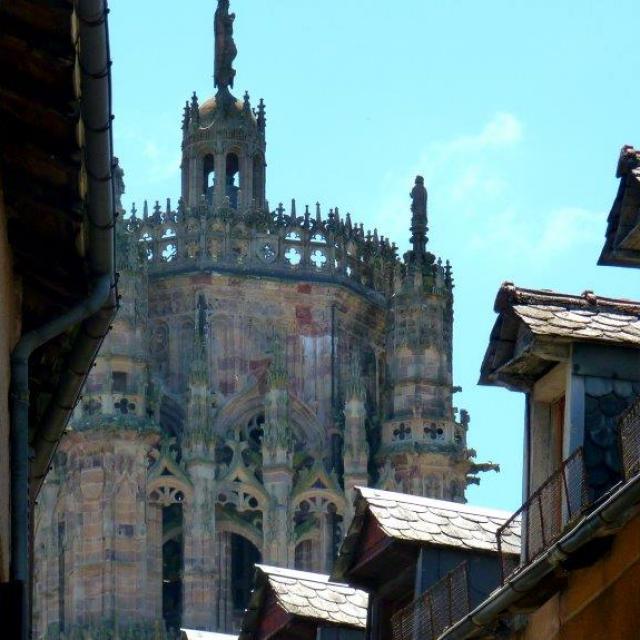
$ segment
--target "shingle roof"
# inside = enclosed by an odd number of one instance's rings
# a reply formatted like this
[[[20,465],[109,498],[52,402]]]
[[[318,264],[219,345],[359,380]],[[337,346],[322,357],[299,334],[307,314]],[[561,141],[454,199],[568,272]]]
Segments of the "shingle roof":
[[[600,297],[588,291],[579,296],[541,290],[521,289],[509,283],[504,283],[496,301],[496,311],[501,312],[510,306],[515,313],[529,328],[535,335],[548,335],[553,337],[640,345],[640,303],[628,300]]]
[[[283,609],[293,615],[364,629],[366,625],[368,600],[368,594],[344,584],[330,581],[330,577],[326,575],[260,565],[255,566],[267,576],[268,582]]]
[[[286,613],[325,625],[362,629],[366,628],[368,600],[368,594],[343,583],[335,582],[327,575],[256,564],[256,586],[242,623],[242,629],[239,640],[253,639],[258,628],[260,618],[263,614],[262,606],[268,590],[274,594],[278,603]]]
[[[603,297],[587,291],[579,295],[564,294],[546,290],[522,289],[507,281],[501,287],[496,298],[494,309],[499,314],[492,330],[488,347],[482,364],[480,384],[502,384],[516,388],[527,388],[532,382],[549,369],[549,362],[538,356],[538,347],[555,349],[559,354],[562,349],[567,350],[571,342],[586,342],[640,348],[640,302]]]
[[[359,488],[360,493],[366,502],[369,511],[375,518],[386,535],[395,539],[464,549],[497,552],[496,530],[512,516],[510,512],[421,497],[366,488]],[[518,521],[513,530],[513,542],[506,547],[505,552],[519,554],[520,524]]]

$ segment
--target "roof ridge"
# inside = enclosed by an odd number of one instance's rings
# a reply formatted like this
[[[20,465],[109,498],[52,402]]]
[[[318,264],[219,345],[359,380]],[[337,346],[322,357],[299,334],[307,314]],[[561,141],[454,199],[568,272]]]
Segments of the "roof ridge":
[[[284,567],[279,567],[272,565],[268,565],[256,562],[255,567],[259,569],[268,576],[271,575],[277,575],[294,579],[307,580],[311,581],[327,583],[331,582],[329,574],[323,574]],[[337,584],[345,584],[343,583],[334,583]]]
[[[516,286],[513,282],[504,282],[501,286],[495,299],[494,310],[498,313],[508,307],[520,304],[534,304],[549,305],[554,303],[562,305],[572,305],[589,309],[604,309],[609,307],[632,314],[640,315],[640,301],[623,298],[613,298],[599,295],[587,289],[580,294],[558,292],[548,289],[530,289]]]
[[[511,511],[489,507],[460,503],[396,492],[392,492],[368,487],[359,487],[355,487],[361,494],[365,500],[369,498],[380,498],[408,504],[419,504],[443,510],[453,511],[457,513],[465,513],[486,516],[495,516],[507,520],[514,514]]]

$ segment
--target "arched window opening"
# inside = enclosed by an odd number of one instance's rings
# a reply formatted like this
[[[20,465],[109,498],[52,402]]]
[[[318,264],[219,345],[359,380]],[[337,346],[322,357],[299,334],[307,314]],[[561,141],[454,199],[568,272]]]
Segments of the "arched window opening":
[[[208,154],[203,159],[203,175],[202,192],[206,197],[207,203],[212,203],[215,185],[215,175],[214,158],[212,154]]]
[[[265,164],[264,159],[261,154],[256,154],[253,159],[253,194],[252,194],[256,204],[260,204],[263,197],[265,180]]]
[[[179,403],[168,395],[164,395],[161,400],[159,412],[159,420],[161,428],[164,433],[174,437],[179,437],[182,435],[184,419],[184,410]]]
[[[181,504],[173,504],[162,509],[162,530],[163,534],[162,557],[162,606],[163,616],[167,629],[177,631],[181,628],[182,608],[182,595],[183,587],[182,583],[183,561],[183,512]]]
[[[298,570],[311,572],[314,568],[313,557],[313,541],[309,539],[310,540],[305,540],[298,544],[295,549],[295,568]]]
[[[230,206],[233,208],[237,208],[238,203],[239,179],[239,161],[238,156],[234,153],[227,154],[226,163],[226,190],[225,195],[229,198]]]
[[[233,608],[235,613],[242,612],[247,608],[253,586],[255,568],[255,564],[261,561],[260,551],[249,541],[245,538],[236,534],[232,534],[231,539],[231,591]]]

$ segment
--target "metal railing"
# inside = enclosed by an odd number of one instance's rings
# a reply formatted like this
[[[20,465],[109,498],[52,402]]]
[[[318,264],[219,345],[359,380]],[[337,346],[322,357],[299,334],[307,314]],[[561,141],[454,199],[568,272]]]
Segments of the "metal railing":
[[[622,417],[619,424],[619,434],[620,452],[622,464],[622,472],[625,482],[640,472],[640,400],[637,400],[631,407]]]
[[[446,629],[465,616],[470,611],[467,574],[467,563],[462,563],[410,604],[394,614],[391,619],[393,640],[436,640]]]
[[[559,538],[562,533],[589,507],[590,501],[583,455],[583,449],[579,448],[569,457],[562,464],[529,498],[522,506],[496,533],[499,554],[501,558],[503,581],[519,566],[527,565]],[[514,535],[513,529],[514,521],[521,516],[522,537],[521,542],[521,556],[519,565],[514,564],[512,555],[506,552],[508,537]]]

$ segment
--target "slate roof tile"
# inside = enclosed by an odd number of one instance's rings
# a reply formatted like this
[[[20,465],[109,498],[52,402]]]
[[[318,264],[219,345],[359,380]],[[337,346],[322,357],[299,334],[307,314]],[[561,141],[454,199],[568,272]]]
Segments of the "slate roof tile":
[[[347,585],[330,581],[329,576],[325,575],[261,565],[255,566],[264,574],[280,605],[287,613],[315,620],[320,620],[362,629],[366,627],[368,596],[365,592],[353,588]]]
[[[497,551],[496,532],[511,516],[509,512],[468,506],[463,504],[425,498],[361,487],[359,491],[366,502],[369,512],[375,517],[384,533],[390,537],[408,541],[429,543],[444,546],[478,550]],[[515,554],[519,554],[520,522],[515,522],[512,535],[505,551]]]
[[[533,334],[552,336],[569,339],[573,338],[625,344],[640,344],[640,304],[632,301],[601,298],[588,291],[581,296],[574,296],[546,291],[520,289],[506,283],[500,290],[496,304],[496,310],[501,311],[509,305],[515,313],[529,328]]]

